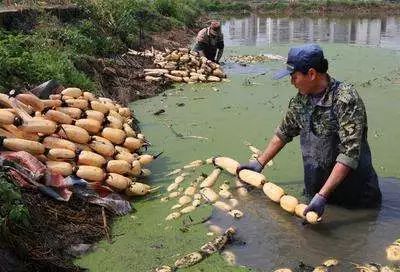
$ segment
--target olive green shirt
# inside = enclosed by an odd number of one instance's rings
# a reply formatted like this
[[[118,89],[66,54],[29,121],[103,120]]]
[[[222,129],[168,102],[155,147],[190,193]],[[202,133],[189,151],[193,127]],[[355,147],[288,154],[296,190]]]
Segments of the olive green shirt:
[[[330,136],[336,133],[339,138],[338,155],[335,161],[345,164],[353,169],[357,168],[359,160],[361,145],[362,141],[367,141],[367,118],[364,103],[355,89],[352,85],[345,83],[340,83],[335,93],[334,87],[337,82],[334,78],[330,78],[329,86],[321,98],[317,102],[309,95],[303,95],[299,93],[290,100],[287,112],[281,123],[276,130],[276,134],[280,139],[286,143],[290,142],[295,136],[299,135],[304,126],[305,118],[308,114],[312,114],[311,128],[314,134],[319,137],[325,137]],[[331,111],[336,118],[332,118]]]

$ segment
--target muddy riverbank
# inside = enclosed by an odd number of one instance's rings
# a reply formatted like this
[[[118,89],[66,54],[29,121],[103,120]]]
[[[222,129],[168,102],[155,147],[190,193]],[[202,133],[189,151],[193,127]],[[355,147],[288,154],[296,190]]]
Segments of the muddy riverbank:
[[[385,1],[334,1],[273,1],[265,3],[254,3],[252,10],[257,13],[262,15],[287,16],[297,17],[301,16],[322,17],[333,17],[337,18],[342,17],[364,17],[362,18],[396,15],[400,15],[400,4],[395,2]]]
[[[97,92],[104,96],[109,97],[125,105],[136,100],[152,97],[164,91],[171,86],[171,82],[164,80],[160,82],[148,82],[144,80],[144,74],[143,70],[149,68],[155,68],[152,57],[136,56],[125,53],[111,58],[97,58],[89,56],[82,56],[74,60],[75,66],[91,78],[98,84],[99,88]],[[174,49],[182,47],[190,47],[199,27],[190,29],[188,28],[176,28],[170,31],[157,33],[152,35],[146,39],[141,47],[135,48],[139,50],[151,49],[153,48],[157,50]],[[204,17],[199,21],[199,25],[208,19]]]
[[[71,263],[73,259],[91,249],[93,244],[103,239],[111,240],[111,225],[116,216],[112,213],[103,211],[101,207],[93,205],[82,199],[74,197],[67,203],[62,203],[48,198],[35,191],[23,190],[22,195],[23,203],[29,213],[29,225],[25,227],[10,221],[5,223],[5,227],[1,234],[2,245],[0,249],[0,267],[2,271],[79,271],[83,269]],[[144,81],[143,69],[154,67],[152,58],[123,54],[112,58],[97,58],[89,56],[81,56],[75,60],[75,65],[98,83],[97,93],[114,99],[126,105],[131,101],[155,96],[170,86],[170,82],[151,83]],[[177,28],[170,31],[155,34],[147,39],[140,49],[149,48],[159,49],[184,47],[190,44],[196,29]]]

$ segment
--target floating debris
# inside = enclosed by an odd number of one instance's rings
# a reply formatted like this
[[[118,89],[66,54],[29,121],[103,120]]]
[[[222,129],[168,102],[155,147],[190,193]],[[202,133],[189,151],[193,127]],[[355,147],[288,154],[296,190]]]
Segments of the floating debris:
[[[181,193],[182,192],[176,191],[171,193],[167,196],[170,198],[175,198],[181,194]]]
[[[170,192],[174,191],[175,190],[179,187],[179,184],[177,183],[172,183],[167,187],[167,191]]]
[[[167,266],[161,266],[163,267],[156,268],[155,272],[171,272],[173,271],[171,267]]]
[[[153,113],[153,115],[159,115],[165,113],[165,110],[163,109],[161,109]]]
[[[181,169],[176,169],[172,171],[167,174],[166,177],[174,175],[179,173],[183,170]]]
[[[174,271],[178,268],[183,268],[192,266],[198,263],[203,260],[210,255],[223,249],[225,246],[232,238],[235,233],[235,229],[231,227],[226,230],[222,235],[216,237],[211,241],[201,246],[200,250],[190,253],[177,260],[174,264],[174,267],[164,266],[159,267],[155,270],[161,272],[159,271],[165,272]],[[160,270],[164,268],[166,270]]]
[[[321,265],[322,266],[318,266],[314,268],[313,272],[329,272],[330,270],[327,266]]]
[[[170,220],[173,220],[178,218],[182,215],[181,214],[180,212],[174,212],[170,214],[164,219],[168,221]]]
[[[170,208],[172,209],[170,210],[173,210],[181,208],[183,206],[180,204],[176,204]]]
[[[195,188],[197,187],[190,186],[186,188],[184,192],[184,194],[188,196],[192,196],[195,195],[197,189]]]
[[[388,260],[392,262],[400,262],[400,239],[398,239],[391,245],[386,248],[386,255]]]
[[[184,208],[179,212],[182,214],[184,214],[189,213],[195,210],[196,208],[195,206],[191,205],[189,206],[188,206]]]
[[[242,211],[238,210],[232,210],[227,213],[233,217],[233,218],[238,219],[243,217],[244,215],[244,213]]]
[[[153,58],[154,60],[154,64],[159,68],[148,69],[144,69],[144,79],[149,82],[159,82],[165,80],[170,80],[174,82],[190,83],[203,82],[218,82],[222,81],[226,78],[226,74],[222,70],[219,64],[215,63],[200,55],[196,51],[192,51],[187,48],[180,48],[173,51],[167,50],[164,52],[152,49],[141,52],[129,49],[127,54],[134,55],[138,55]]]
[[[180,197],[178,201],[181,206],[182,204],[182,206],[187,204],[191,202],[192,202],[192,198],[189,196],[185,195],[181,197]]]
[[[323,265],[329,267],[333,266],[337,266],[339,263],[340,262],[336,259],[331,258],[333,259],[328,259],[323,262]]]
[[[234,198],[230,198],[228,201],[230,205],[234,208],[238,206],[239,205],[239,201],[238,200]]]
[[[232,193],[227,190],[222,189],[222,190],[219,191],[219,194],[222,198],[227,199],[231,198],[232,197]]]
[[[212,187],[215,183],[219,176],[221,172],[221,169],[217,168],[213,170],[212,173],[208,176],[204,180],[200,185],[201,188],[208,187]]]
[[[213,191],[214,190],[208,187],[202,188],[200,192],[202,196],[207,202],[212,203],[218,200],[219,199],[219,195]]]
[[[292,272],[292,270],[288,268],[281,268],[279,269],[273,271],[275,272]]]
[[[179,268],[182,268],[191,266],[199,262],[203,259],[203,255],[199,252],[193,252],[191,253],[186,255],[180,259],[175,262],[175,266]]]
[[[229,265],[234,266],[236,263],[236,256],[232,251],[224,250],[221,254],[225,260]]]
[[[232,207],[228,204],[222,201],[217,201],[212,205],[218,209],[223,211],[228,212],[232,210]]]
[[[194,201],[193,199],[192,206],[196,207],[200,206],[201,202],[201,200],[197,199],[195,199]]]
[[[286,58],[282,56],[278,55],[268,54],[262,54],[258,55],[235,55],[229,56],[224,60],[239,63],[247,64],[248,63],[255,63],[273,61],[277,61],[275,60],[282,61],[286,61]]]
[[[381,265],[376,263],[371,263],[359,265],[360,264],[353,263],[355,267],[355,270],[359,272],[380,272],[381,270]]]
[[[208,227],[210,231],[217,234],[221,234],[223,233],[223,229],[219,226],[215,225],[211,225]]]
[[[185,176],[181,174],[181,175],[175,178],[174,183],[179,185],[181,183],[185,180],[184,179]]]

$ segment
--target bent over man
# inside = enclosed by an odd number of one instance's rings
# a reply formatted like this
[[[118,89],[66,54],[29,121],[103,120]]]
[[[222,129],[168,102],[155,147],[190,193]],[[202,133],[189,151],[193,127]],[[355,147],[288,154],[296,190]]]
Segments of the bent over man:
[[[196,38],[196,43],[193,50],[199,52],[200,56],[204,56],[208,59],[214,62],[218,63],[222,56],[224,48],[224,44],[223,35],[221,29],[220,22],[216,21],[212,21],[209,27],[200,30]]]

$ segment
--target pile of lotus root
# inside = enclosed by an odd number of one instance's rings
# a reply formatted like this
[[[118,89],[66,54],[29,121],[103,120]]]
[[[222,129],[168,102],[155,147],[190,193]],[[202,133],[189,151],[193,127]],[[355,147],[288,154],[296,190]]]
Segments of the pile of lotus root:
[[[145,80],[151,82],[159,82],[165,79],[168,79],[174,82],[184,82],[188,83],[205,82],[218,82],[222,81],[226,78],[226,74],[222,70],[219,64],[213,62],[202,56],[200,56],[198,52],[185,48],[181,48],[171,51],[167,49],[163,52],[155,50],[147,50],[143,52],[133,51],[135,50],[129,50],[128,54],[137,55],[154,58],[154,62],[157,68],[151,69],[144,69],[145,76]]]

